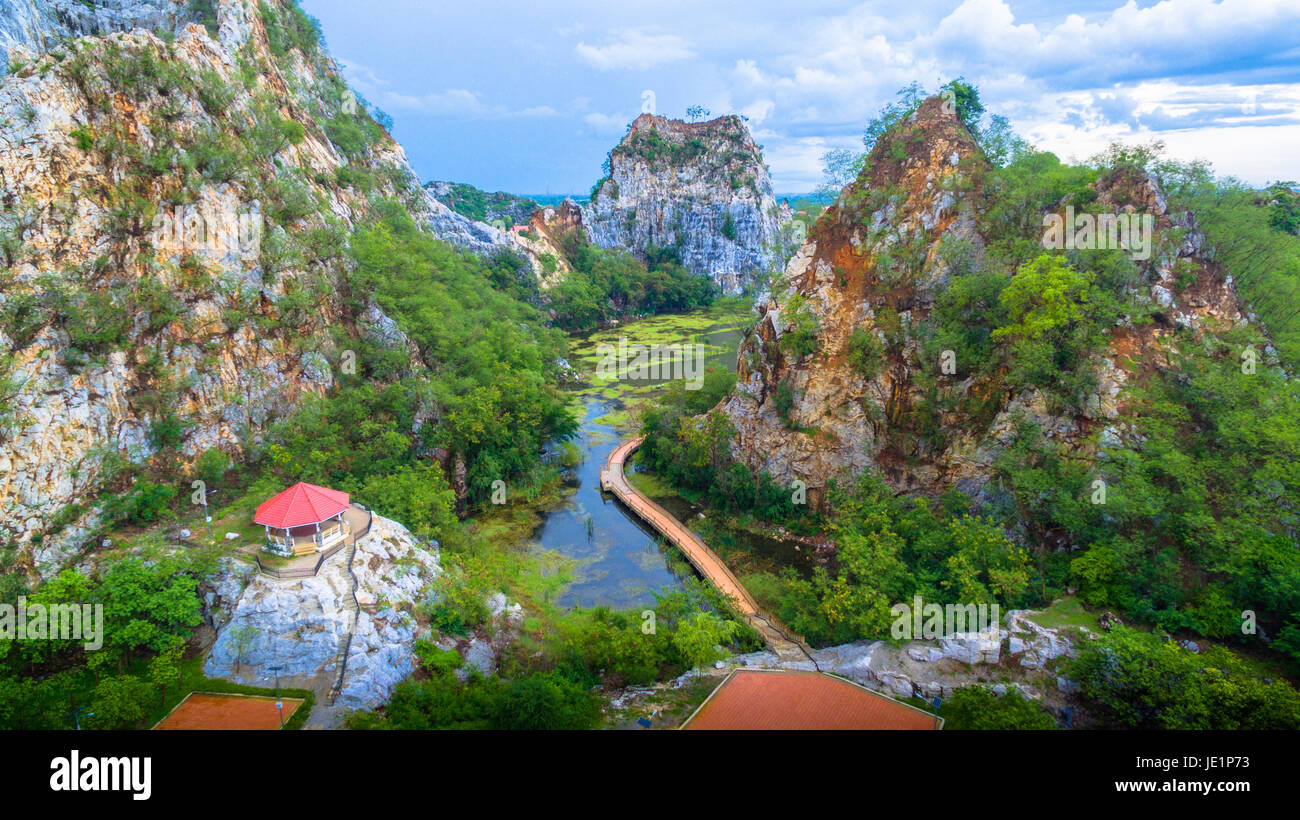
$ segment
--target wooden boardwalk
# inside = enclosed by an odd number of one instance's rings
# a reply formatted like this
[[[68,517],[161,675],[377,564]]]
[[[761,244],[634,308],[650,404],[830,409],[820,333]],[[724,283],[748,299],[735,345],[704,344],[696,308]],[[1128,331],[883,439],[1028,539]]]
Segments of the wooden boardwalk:
[[[759,632],[768,646],[784,660],[807,660],[817,667],[811,651],[801,637],[789,631],[775,618],[762,609],[720,558],[698,536],[662,507],[630,484],[625,475],[625,460],[641,443],[644,437],[634,437],[623,442],[613,450],[600,474],[602,490],[611,493],[631,511],[679,548],[695,569],[729,599],[739,614]]]

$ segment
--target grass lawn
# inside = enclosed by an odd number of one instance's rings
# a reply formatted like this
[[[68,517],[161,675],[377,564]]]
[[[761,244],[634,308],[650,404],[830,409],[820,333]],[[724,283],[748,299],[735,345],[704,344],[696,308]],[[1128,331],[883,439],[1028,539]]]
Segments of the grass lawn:
[[[1067,596],[1056,601],[1041,613],[1028,616],[1029,620],[1046,628],[1062,630],[1077,631],[1081,626],[1096,632],[1100,632],[1099,615],[1086,611],[1075,596]]]

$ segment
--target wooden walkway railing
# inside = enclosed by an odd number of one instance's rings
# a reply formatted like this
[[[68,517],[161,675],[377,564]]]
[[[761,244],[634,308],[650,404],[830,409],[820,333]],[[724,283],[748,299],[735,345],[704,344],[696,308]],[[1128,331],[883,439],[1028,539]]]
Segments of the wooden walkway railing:
[[[626,458],[643,442],[643,437],[634,437],[623,442],[611,452],[605,467],[600,471],[601,489],[610,492],[631,511],[679,548],[695,569],[724,595],[736,609],[763,637],[768,646],[779,654],[801,654],[817,668],[812,652],[802,638],[786,628],[774,617],[761,609],[753,597],[720,558],[692,531],[661,506],[630,484],[625,475]]]

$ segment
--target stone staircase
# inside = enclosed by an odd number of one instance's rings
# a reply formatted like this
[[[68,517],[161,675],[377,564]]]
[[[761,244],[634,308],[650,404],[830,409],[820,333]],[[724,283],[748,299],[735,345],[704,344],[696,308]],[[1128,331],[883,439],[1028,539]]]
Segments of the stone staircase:
[[[349,595],[352,600],[352,605],[346,612],[346,624],[344,636],[334,662],[338,671],[336,679],[328,694],[328,705],[333,706],[343,686],[353,633],[360,613],[360,604],[356,594],[358,581],[352,567],[358,540],[368,534],[373,517],[373,513],[364,528],[350,536],[346,555],[346,564],[349,581]]]

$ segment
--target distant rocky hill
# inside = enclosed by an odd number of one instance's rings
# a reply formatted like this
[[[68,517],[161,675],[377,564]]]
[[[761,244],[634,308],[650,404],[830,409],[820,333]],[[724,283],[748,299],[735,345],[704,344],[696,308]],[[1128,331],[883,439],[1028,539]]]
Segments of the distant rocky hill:
[[[540,207],[538,203],[528,198],[504,192],[487,192],[468,184],[440,181],[425,183],[424,188],[437,200],[461,215],[476,221],[495,225],[500,228],[508,229],[513,226],[526,224],[534,212]]]
[[[585,229],[599,246],[643,252],[649,247],[677,247],[683,266],[695,273],[710,277],[726,292],[738,292],[759,282],[762,275],[785,261],[776,246],[783,242],[782,227],[790,217],[777,203],[761,153],[744,122],[734,114],[703,123],[689,123],[644,113],[632,123],[624,139],[611,151],[607,176],[597,184],[590,202],[583,207]]]

